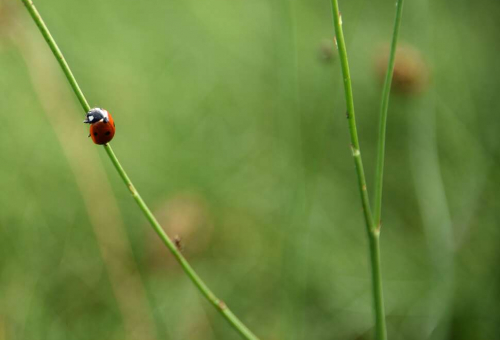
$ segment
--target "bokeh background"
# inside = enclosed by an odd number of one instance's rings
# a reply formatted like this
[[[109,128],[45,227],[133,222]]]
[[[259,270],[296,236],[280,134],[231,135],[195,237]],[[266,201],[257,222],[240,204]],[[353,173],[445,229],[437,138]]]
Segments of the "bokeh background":
[[[65,55],[91,105],[109,109],[118,127],[112,146],[137,187],[171,236],[179,235],[187,258],[205,281],[261,339],[372,339],[373,326],[367,244],[349,141],[339,63],[334,46],[330,2],[326,0],[99,1],[40,0],[35,2]],[[84,114],[50,51],[19,0],[1,0],[0,9],[0,339],[239,339],[238,335],[201,296],[151,230],[101,148],[92,143],[82,122]],[[406,0],[395,84],[389,112],[383,215],[382,256],[389,339],[500,339],[499,207],[500,56],[500,3],[496,0]],[[394,0],[353,0],[340,2],[350,61],[361,144],[369,186],[372,191],[383,66],[395,14]]]

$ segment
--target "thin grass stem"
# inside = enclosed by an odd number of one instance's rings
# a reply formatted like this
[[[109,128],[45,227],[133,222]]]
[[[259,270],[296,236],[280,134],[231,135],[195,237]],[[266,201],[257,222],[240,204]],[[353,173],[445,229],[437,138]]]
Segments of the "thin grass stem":
[[[366,225],[370,232],[373,228],[373,222],[368,192],[360,148],[355,115],[353,96],[352,85],[345,43],[337,0],[332,0],[333,8],[333,13],[336,38],[341,64],[347,110],[347,115],[351,144],[351,149],[354,160],[361,198]]]
[[[259,340],[232,312],[223,301],[216,297],[215,295],[198,275],[165,232],[154,216],[151,211],[134,186],[109,144],[105,144],[104,148],[112,163],[146,218],[166,246],[171,252],[179,263],[187,275],[198,289],[207,299],[242,337],[249,340]],[[39,13],[31,0],[21,0],[25,6],[38,27],[61,67],[85,112],[89,111],[90,107],[74,76],[61,51],[53,38]]]
[[[381,222],[382,196],[385,149],[386,131],[388,111],[391,88],[394,69],[397,44],[401,22],[404,0],[397,0],[396,5],[396,16],[395,20],[387,70],[384,85],[380,109],[378,145],[378,151],[376,167],[375,183],[374,204],[373,211],[375,224],[380,230]]]
[[[352,85],[348,62],[348,58],[342,26],[342,21],[339,10],[338,0],[332,0],[332,6],[334,25],[342,72],[347,110],[347,115],[351,144],[352,155],[353,155],[363,210],[367,233],[369,240],[369,251],[371,264],[373,301],[376,330],[376,338],[379,340],[387,340],[386,332],[385,315],[383,297],[382,280],[380,254],[380,231],[375,224],[372,216],[366,182],[356,125]]]

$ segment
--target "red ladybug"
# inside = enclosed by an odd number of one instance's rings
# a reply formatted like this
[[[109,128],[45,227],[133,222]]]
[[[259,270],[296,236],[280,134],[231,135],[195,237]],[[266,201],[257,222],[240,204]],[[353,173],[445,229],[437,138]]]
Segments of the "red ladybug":
[[[106,144],[112,140],[115,134],[115,124],[111,115],[108,111],[100,108],[93,108],[86,114],[86,118],[84,121],[84,123],[90,124],[90,132],[89,137],[92,137],[93,143],[100,145]]]

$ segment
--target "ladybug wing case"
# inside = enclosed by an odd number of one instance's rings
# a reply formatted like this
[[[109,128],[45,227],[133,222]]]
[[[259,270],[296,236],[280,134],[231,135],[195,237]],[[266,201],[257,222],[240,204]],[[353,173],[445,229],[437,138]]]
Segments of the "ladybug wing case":
[[[115,125],[113,119],[110,114],[108,115],[109,121],[107,122],[101,121],[90,125],[90,135],[94,143],[100,145],[106,144],[112,140],[115,134]]]

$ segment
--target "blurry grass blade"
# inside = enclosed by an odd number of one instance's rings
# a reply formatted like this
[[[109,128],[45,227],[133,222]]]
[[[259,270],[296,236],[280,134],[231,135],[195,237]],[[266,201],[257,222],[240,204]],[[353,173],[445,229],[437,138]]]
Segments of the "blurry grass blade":
[[[90,107],[74,76],[61,51],[50,33],[41,16],[35,7],[31,0],[22,0],[33,19],[38,27],[40,31],[53,53],[61,67],[64,73],[80,102],[85,112],[89,111]]]
[[[393,32],[392,40],[387,69],[383,90],[380,113],[378,144],[378,149],[375,184],[374,206],[373,210],[374,216],[374,224],[380,228],[381,224],[382,189],[383,185],[383,173],[385,153],[385,144],[387,120],[389,101],[394,70],[396,52],[404,0],[398,0],[396,4],[397,9]]]

